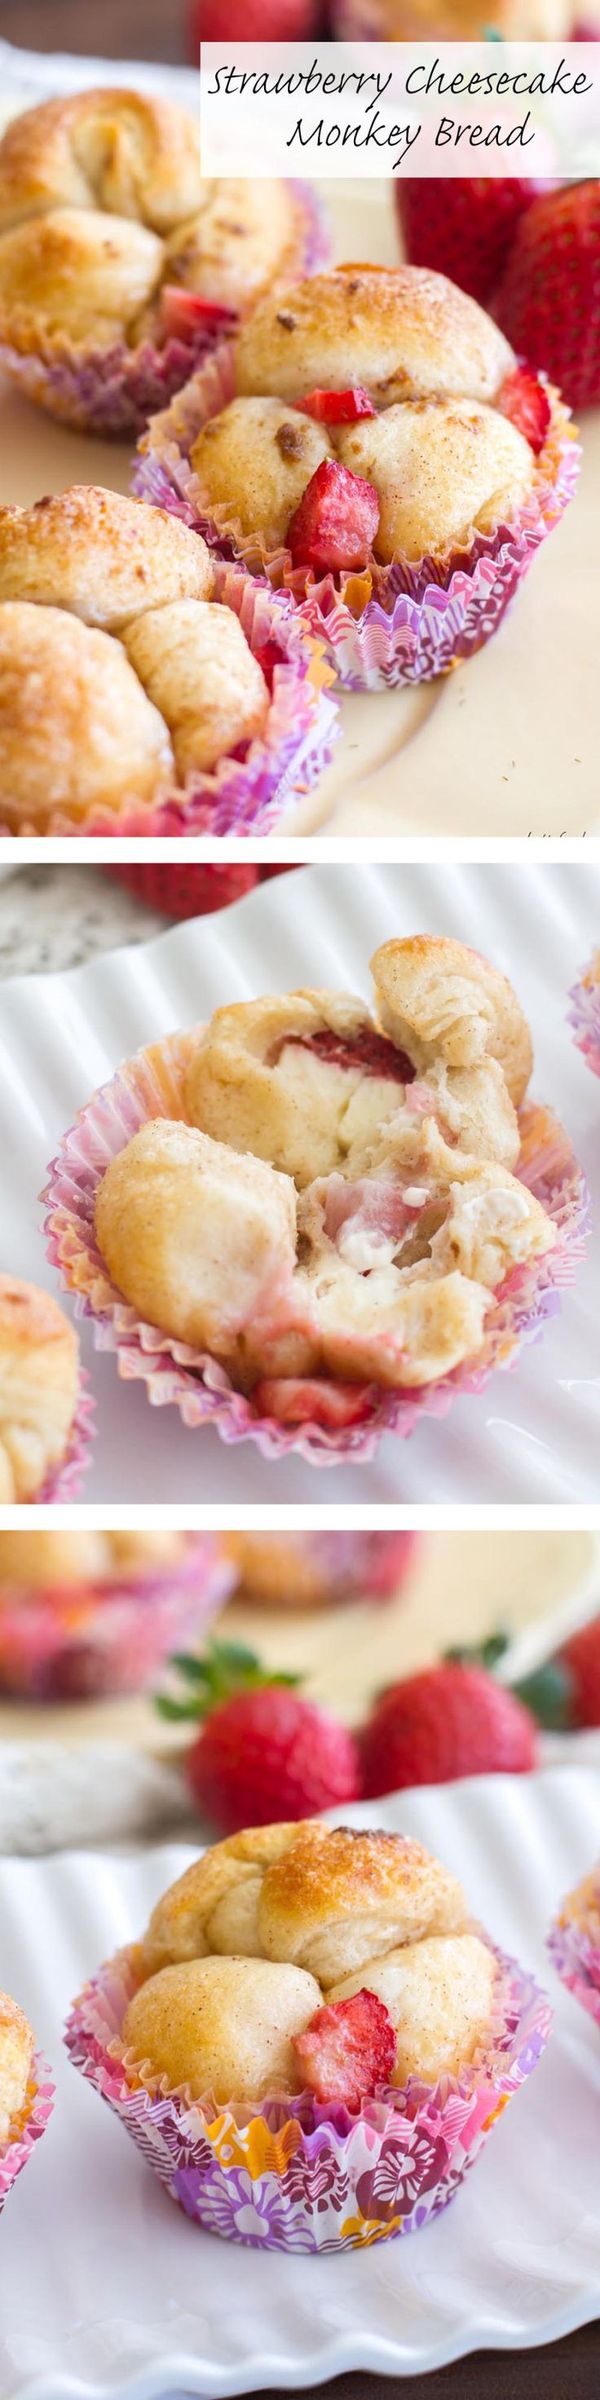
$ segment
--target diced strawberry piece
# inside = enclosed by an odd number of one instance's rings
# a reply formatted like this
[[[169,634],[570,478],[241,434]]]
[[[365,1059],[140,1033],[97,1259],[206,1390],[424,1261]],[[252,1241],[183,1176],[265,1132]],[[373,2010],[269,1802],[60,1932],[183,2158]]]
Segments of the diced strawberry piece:
[[[373,418],[376,413],[367,391],[362,387],[351,387],[339,392],[316,388],[294,405],[303,413],[311,415],[317,421],[328,423],[350,423],[367,418]]]
[[[543,449],[551,417],[550,403],[546,389],[534,372],[527,367],[520,367],[503,383],[498,400],[498,407],[525,438],[536,455]]]
[[[357,570],[366,565],[379,524],[379,500],[374,488],[366,479],[356,476],[338,461],[324,459],[313,475],[289,524],[286,538],[294,566],[311,567],[316,574]]]
[[[258,663],[269,686],[271,689],[273,675],[275,668],[284,662],[284,655],[274,641],[267,641],[254,654]]]
[[[276,1418],[280,1422],[293,1424],[305,1422],[315,1423],[329,1430],[343,1429],[367,1420],[372,1413],[373,1386],[338,1383],[324,1379],[283,1377],[262,1379],[255,1388],[253,1397],[258,1413]]]
[[[348,1999],[319,2008],[303,2033],[293,2038],[292,2043],[298,2069],[320,2103],[343,2104],[350,2110],[356,2109],[380,2087],[390,2081],[396,2057],[396,2034],[389,2014],[381,1998],[365,1988]]]
[[[164,286],[160,296],[161,327],[165,338],[175,337],[185,341],[193,340],[201,328],[208,332],[225,331],[236,324],[236,312],[227,307],[174,284]]]
[[[332,1029],[325,1028],[308,1037],[289,1035],[282,1047],[301,1047],[310,1050],[339,1068],[349,1070],[359,1067],[367,1075],[404,1084],[413,1080],[415,1069],[405,1053],[397,1048],[391,1040],[374,1030],[360,1033],[355,1041],[345,1040]]]

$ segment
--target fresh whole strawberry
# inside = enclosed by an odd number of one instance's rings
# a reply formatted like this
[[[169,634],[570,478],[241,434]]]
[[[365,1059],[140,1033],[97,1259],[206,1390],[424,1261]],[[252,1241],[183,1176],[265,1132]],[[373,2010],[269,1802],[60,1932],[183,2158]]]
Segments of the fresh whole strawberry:
[[[528,1771],[537,1763],[537,1733],[533,1715],[513,1693],[502,1687],[484,1667],[452,1660],[419,1672],[389,1688],[376,1703],[362,1735],[361,1745],[365,1794],[371,1797],[408,1786],[449,1781],[478,1774]]]
[[[188,1687],[187,1699],[163,1698],[157,1703],[161,1714],[170,1720],[201,1719],[201,1728],[186,1761],[188,1779],[197,1806],[221,1834],[229,1834],[249,1825],[299,1819],[360,1796],[360,1765],[355,1737],[330,1713],[302,1696],[293,1677],[267,1675],[251,1652],[238,1645],[213,1644],[203,1659],[184,1654],[174,1660]]]
[[[518,222],[539,191],[539,184],[529,179],[484,178],[408,179],[393,186],[408,261],[443,273],[480,302],[486,305],[503,271]]]
[[[373,1386],[329,1381],[325,1378],[280,1377],[263,1379],[255,1388],[253,1398],[257,1414],[276,1418],[279,1422],[292,1424],[313,1423],[333,1432],[366,1422],[372,1414],[375,1394]]]
[[[321,12],[316,0],[192,0],[190,15],[190,47],[193,60],[197,62],[200,42],[265,44],[309,40],[318,30]]]
[[[337,460],[324,459],[313,474],[288,525],[286,540],[295,567],[312,568],[316,576],[365,568],[377,530],[380,514],[378,497],[374,487],[365,479],[355,475]]]
[[[544,446],[551,418],[550,401],[545,387],[535,372],[528,366],[519,366],[505,381],[498,395],[497,406],[528,442],[535,455],[539,455]]]
[[[321,2104],[343,2104],[350,2110],[356,2109],[382,2085],[389,2083],[395,2063],[396,2037],[392,2021],[384,2004],[376,1994],[364,1989],[350,1998],[318,2009],[304,2032],[291,2040],[299,2072]]]
[[[115,876],[142,901],[169,916],[180,920],[213,912],[227,906],[254,886],[258,878],[258,870],[255,866],[230,863],[224,866],[209,864],[180,866],[159,862],[144,864],[110,865],[104,872]]]
[[[555,1662],[557,1669],[563,1673],[565,1687],[565,1721],[574,1728],[600,1727],[600,1616],[596,1616],[566,1643]]]
[[[515,350],[533,367],[545,370],[572,408],[579,410],[600,400],[600,180],[589,180],[538,196],[521,218],[492,305],[495,318]]]

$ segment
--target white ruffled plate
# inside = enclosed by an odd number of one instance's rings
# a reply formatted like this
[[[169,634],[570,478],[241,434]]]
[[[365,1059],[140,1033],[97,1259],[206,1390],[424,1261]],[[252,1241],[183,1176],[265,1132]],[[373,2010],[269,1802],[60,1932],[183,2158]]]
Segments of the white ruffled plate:
[[[269,990],[328,983],[369,995],[368,957],[392,933],[446,932],[476,945],[514,978],[532,1026],[537,1053],[533,1090],[562,1117],[593,1191],[600,1181],[600,1134],[594,1081],[574,1048],[566,1018],[567,994],[579,961],[590,952],[600,917],[600,872],[588,862],[585,867],[312,867],[262,885],[225,913],[184,924],[146,945],[93,958],[82,970],[10,981],[3,986],[0,1034],[0,1126],[3,1167],[3,1257],[12,1271],[58,1287],[44,1256],[37,1200],[59,1141],[79,1108],[127,1055],[178,1026],[207,1018],[216,1005]],[[174,1408],[150,1409],[143,1387],[119,1382],[114,1358],[93,1351],[90,1326],[82,1326],[82,1346],[98,1404],[98,1430],[85,1497],[91,1501],[238,1502],[596,1502],[600,1416],[600,1229],[597,1224],[576,1278],[539,1342],[522,1351],[511,1373],[495,1372],[483,1394],[457,1399],[447,1420],[422,1422],[408,1443],[386,1436],[371,1464],[315,1470],[296,1456],[266,1462],[253,1444],[227,1449],[212,1430],[185,1431]]]
[[[192,1855],[179,1844],[127,1858],[77,1855],[0,1863],[3,1976],[31,2016],[57,2076],[56,2108],[49,2134],[30,2174],[22,2179],[3,2220],[0,2400],[123,2400],[156,2400],[175,2390],[216,2400],[272,2384],[297,2389],[353,2368],[400,2376],[425,2372],[480,2348],[511,2349],[544,2344],[595,2318],[600,2308],[600,2190],[597,2173],[600,2054],[597,2031],[556,1980],[545,1950],[546,1927],[560,1897],[581,1876],[600,1844],[600,1779],[596,1768],[573,1767],[526,1778],[493,1778],[415,1793],[343,1813],[357,1824],[381,1821],[416,1835],[444,1855],[501,1944],[531,1967],[552,1995],[556,2026],[545,2058],[506,2116],[451,2210],[415,2237],[345,2258],[296,2258],[235,2249],[187,2224],[116,2123],[74,2072],[61,2049],[61,2023],[68,2003],[90,1970],[143,1924],[152,1901]]]

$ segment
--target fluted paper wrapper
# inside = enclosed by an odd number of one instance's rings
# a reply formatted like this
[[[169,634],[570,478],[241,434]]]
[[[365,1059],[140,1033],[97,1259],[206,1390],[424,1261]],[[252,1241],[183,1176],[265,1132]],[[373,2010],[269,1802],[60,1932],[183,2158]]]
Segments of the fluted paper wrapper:
[[[294,1450],[316,1465],[335,1464],[341,1457],[368,1460],[386,1430],[406,1439],[424,1416],[444,1416],[456,1395],[481,1392],[493,1368],[512,1365],[522,1343],[535,1339],[560,1304],[560,1291],[572,1282],[583,1251],[588,1209],[586,1183],[565,1131],[544,1107],[531,1104],[520,1109],[521,1150],[517,1172],[549,1213],[558,1233],[555,1250],[514,1269],[494,1297],[487,1316],[483,1344],[475,1359],[427,1388],[391,1392],[377,1385],[329,1386],[352,1396],[353,1422],[340,1428],[313,1421],[291,1424],[258,1413],[251,1400],[234,1389],[224,1369],[210,1356],[175,1340],[137,1318],[110,1281],[94,1236],[95,1195],[111,1158],[121,1151],[144,1122],[161,1117],[185,1120],[183,1092],[187,1065],[202,1028],[174,1035],[135,1056],[87,1104],[63,1140],[43,1194],[48,1257],[59,1272],[61,1284],[75,1294],[77,1314],[92,1318],[97,1347],[115,1352],[119,1374],[124,1380],[143,1379],[152,1405],[176,1404],[187,1428],[213,1423],[226,1443],[252,1438],[266,1457],[277,1457]]]
[[[85,1371],[80,1368],[76,1408],[67,1448],[63,1460],[48,1473],[40,1490],[36,1492],[30,1505],[61,1503],[78,1497],[86,1473],[91,1463],[91,1446],[95,1425],[95,1404]]]
[[[566,1900],[550,1931],[547,1947],[561,1981],[600,2027],[600,1861],[596,1874]]]
[[[344,577],[319,578],[292,567],[289,551],[268,552],[258,537],[248,538],[231,509],[215,509],[191,465],[190,452],[200,428],[230,402],[234,387],[234,342],[224,340],[167,409],[152,420],[142,440],[133,486],[138,495],[178,515],[224,557],[238,559],[252,576],[268,578],[273,587],[292,596],[297,617],[314,636],[322,640],[340,682],[349,689],[378,689],[430,680],[478,651],[496,630],[537,549],[559,521],[575,490],[580,460],[569,412],[551,386],[552,419],[544,449],[534,462],[532,492],[512,519],[500,524],[489,537],[472,529],[464,545],[441,560],[425,557],[415,564],[402,561]]]
[[[109,2104],[165,2187],[190,2219],[207,2231],[247,2246],[302,2252],[349,2250],[421,2228],[455,2196],[498,2118],[538,2062],[551,2030],[552,2014],[548,1998],[516,1962],[499,1954],[498,2000],[489,2039],[464,2074],[429,2086],[413,2080],[403,2093],[392,2088],[353,2117],[341,2106],[330,2112],[307,2093],[296,2099],[275,2095],[259,2102],[216,2104],[210,2095],[196,2101],[154,2076],[123,2047],[121,2032],[125,2010],[139,1981],[139,1955],[134,1948],[119,1953],[86,1988],[70,2014],[65,2039],[73,2063]]]
[[[171,1564],[136,1576],[124,1574],[103,1582],[90,1578],[60,1587],[17,1589],[0,1582],[0,1694],[42,1701],[79,1700],[140,1691],[154,1686],[169,1655],[204,1634],[233,1588],[234,1574],[210,1537],[198,1537],[193,1549]]]
[[[594,1074],[600,1077],[600,947],[569,993],[571,1004],[568,1014],[568,1020],[574,1031],[576,1045]]]
[[[323,645],[309,636],[294,612],[266,587],[255,586],[239,567],[216,562],[213,598],[236,611],[254,656],[272,650],[270,701],[265,730],[246,747],[243,757],[225,755],[211,771],[198,776],[195,785],[166,792],[160,801],[147,806],[126,792],[118,812],[98,804],[81,819],[63,808],[53,811],[45,824],[45,836],[107,836],[256,835],[271,831],[285,808],[313,788],[328,762],[340,728],[337,707],[331,696],[332,670],[327,666]],[[25,820],[18,827],[18,838],[35,835],[40,828]],[[0,821],[0,834],[12,835],[15,828]]]
[[[27,2163],[35,2146],[45,2131],[54,2104],[54,2086],[45,2062],[40,2053],[36,2053],[32,2064],[25,2101],[22,2109],[12,2122],[7,2139],[0,2142],[0,2214],[11,2189],[18,2176]]]
[[[33,352],[0,341],[0,368],[31,402],[72,428],[104,438],[135,440],[155,412],[163,409],[222,338],[223,323],[217,318],[200,322],[190,337],[172,336],[160,347],[148,338],[133,347],[120,338],[108,349],[73,345],[66,334]],[[295,200],[296,232],[293,250],[285,270],[290,279],[317,272],[329,262],[329,246],[324,213],[311,185],[300,181],[291,183]]]

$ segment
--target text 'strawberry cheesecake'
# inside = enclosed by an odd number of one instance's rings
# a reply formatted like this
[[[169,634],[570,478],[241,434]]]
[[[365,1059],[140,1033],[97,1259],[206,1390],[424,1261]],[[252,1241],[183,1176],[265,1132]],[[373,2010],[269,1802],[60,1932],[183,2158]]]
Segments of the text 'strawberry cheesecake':
[[[0,1274],[0,1501],[6,1505],[54,1496],[44,1489],[64,1464],[73,1439],[79,1394],[79,1347],[77,1334],[51,1295],[29,1283]]]
[[[0,1692],[37,1701],[80,1700],[146,1688],[154,1682],[168,1654],[202,1633],[228,1595],[234,1573],[212,1536],[175,1531],[148,1533],[88,1530],[77,1532],[0,1532]]]
[[[117,819],[132,801],[151,811],[170,794],[184,796],[227,755],[264,733],[271,695],[235,611],[214,601],[214,567],[204,543],[175,520],[101,488],[76,487],[27,509],[6,506],[0,510],[0,817],[11,832],[47,831],[56,811],[80,825],[99,807]]]
[[[197,127],[192,117],[173,103],[123,89],[98,89],[48,101],[12,121],[0,144],[0,342],[7,367],[50,412],[82,427],[125,435],[139,429],[150,411],[182,382],[217,330],[234,321],[276,275],[292,273],[310,260],[307,214],[294,188],[281,182],[211,179],[202,176]]]
[[[359,1596],[378,1599],[399,1591],[410,1568],[417,1536],[408,1531],[366,1533],[353,1529],[351,1533],[229,1533],[221,1538],[227,1557],[232,1561],[241,1581],[235,1597],[260,1605],[280,1607],[319,1608]]]
[[[543,1996],[470,1919],[462,1886],[417,1840],[383,1831],[328,1827],[318,1819],[239,1832],[195,1861],[156,1905],[143,1940],[108,1963],[75,2003],[66,2032],[71,2055],[152,2159],[154,2122],[161,2128],[157,2170],[192,2219],[227,2238],[304,2251],[338,2247],[416,2228],[451,2198],[490,2125],[543,2048],[550,2018]]]
[[[300,992],[221,1009],[191,1048],[183,1095],[185,1119],[148,1121],[112,1159],[96,1191],[96,1237],[113,1284],[142,1320],[219,1359],[238,1388],[277,1405],[289,1381],[322,1377],[398,1388],[426,1385],[480,1350],[492,1296],[517,1267],[553,1249],[556,1232],[543,1207],[513,1172],[521,1147],[516,1108],[524,1096],[531,1065],[530,1031],[508,982],[476,954],[451,941],[422,938],[384,944],[372,961],[378,1018],[358,999],[326,992]]]
[[[412,264],[385,268],[347,265],[268,292],[253,308],[233,341],[196,376],[144,436],[136,487],[152,500],[186,501],[213,544],[289,590],[308,624],[325,632],[341,678],[355,685],[421,679],[487,640],[535,549],[570,497],[576,471],[568,414],[555,391],[517,359],[505,337],[479,304],[445,276]],[[452,618],[437,598],[432,622],[431,590],[452,593]],[[456,586],[459,567],[469,586]]]

